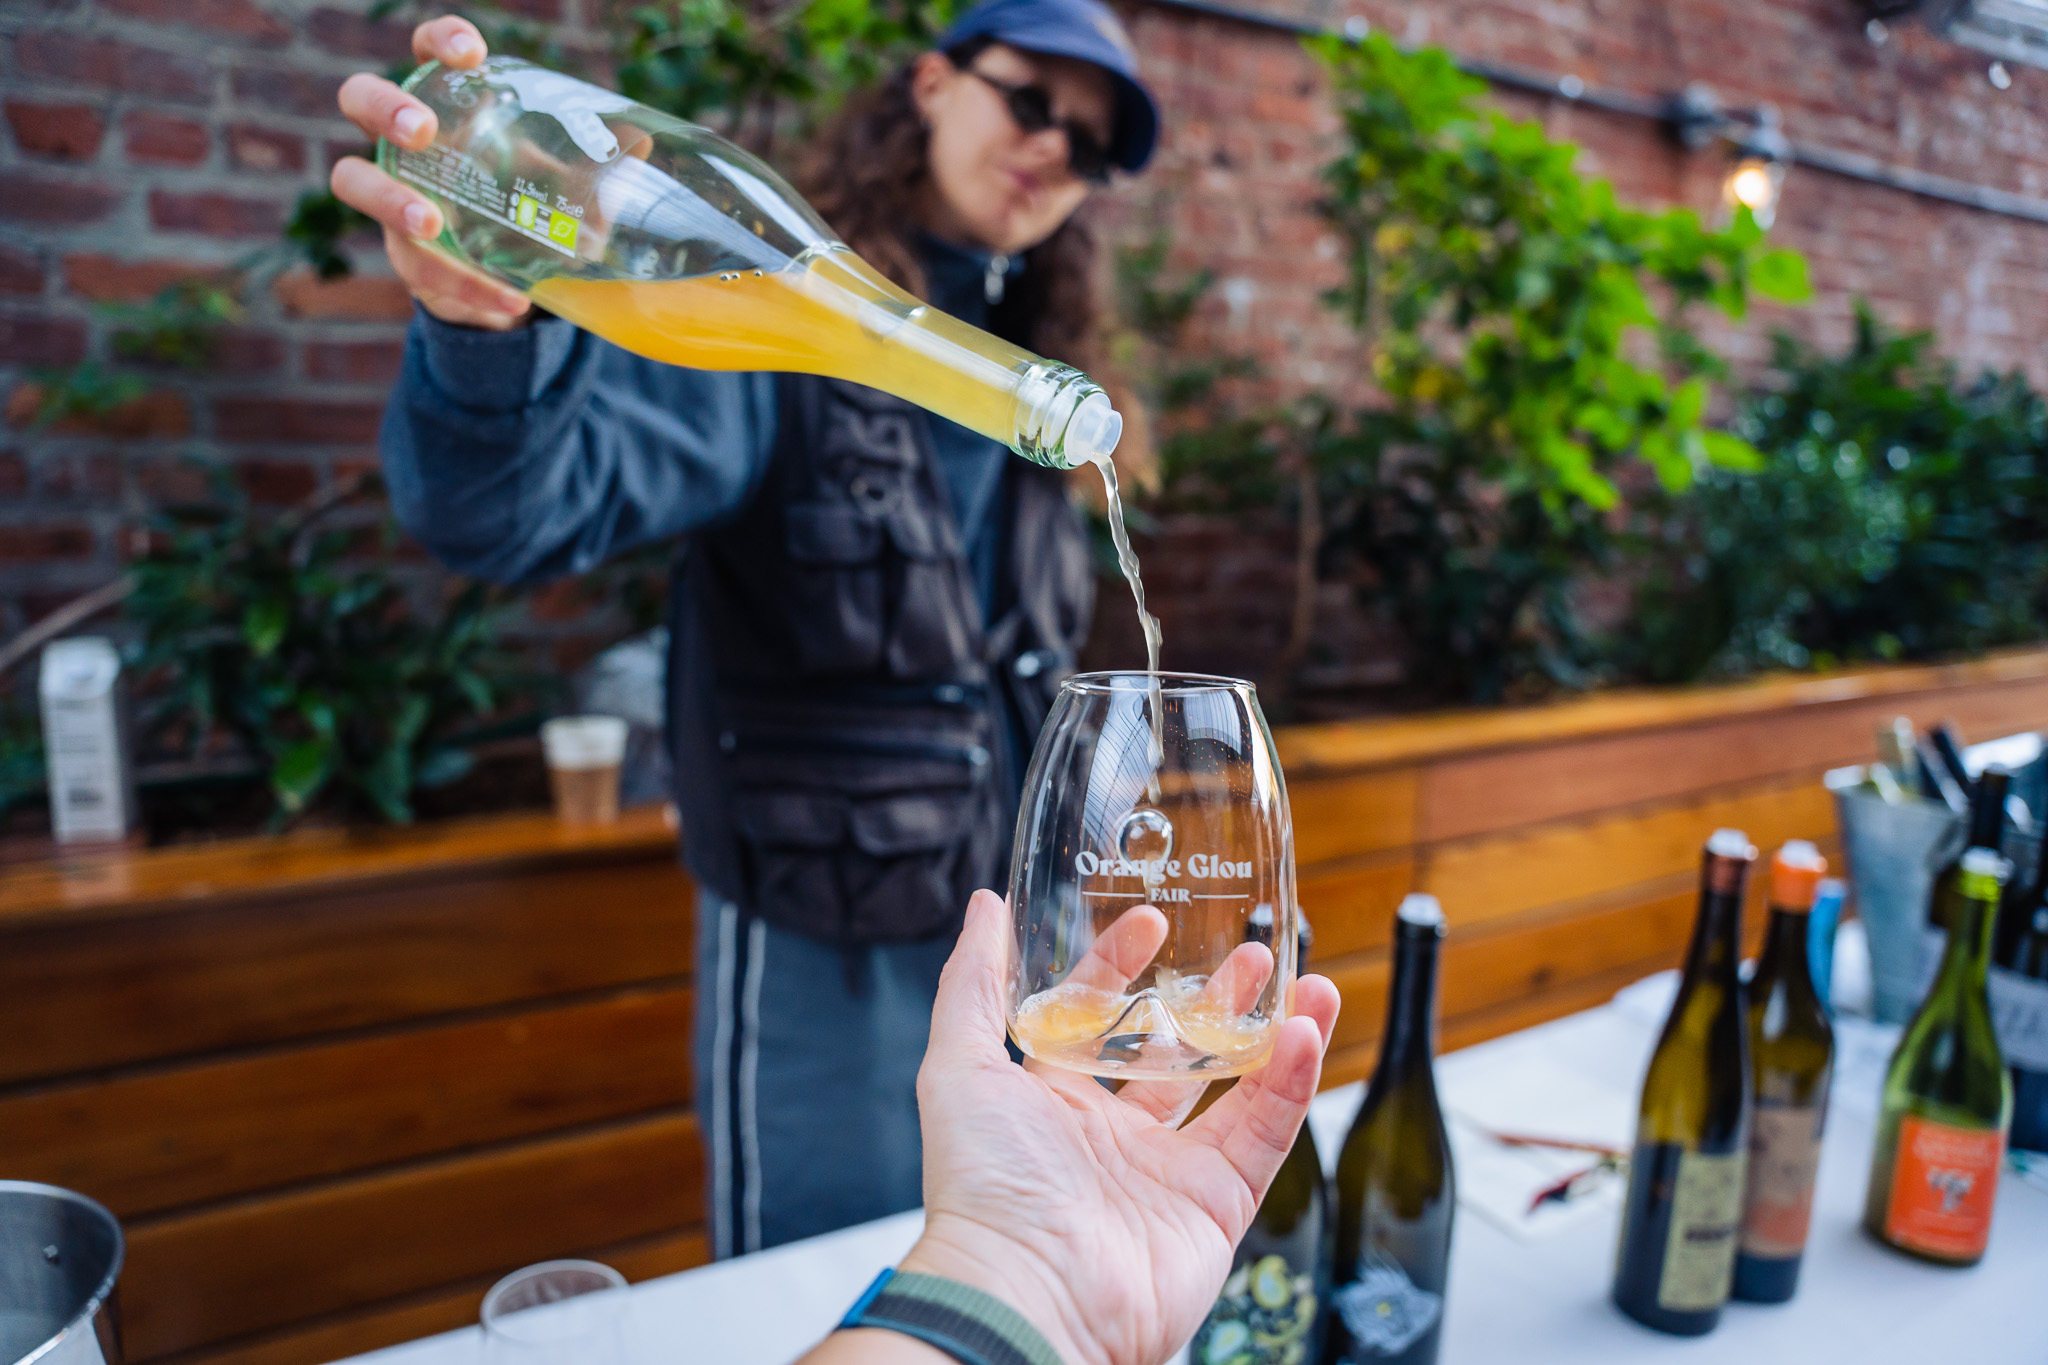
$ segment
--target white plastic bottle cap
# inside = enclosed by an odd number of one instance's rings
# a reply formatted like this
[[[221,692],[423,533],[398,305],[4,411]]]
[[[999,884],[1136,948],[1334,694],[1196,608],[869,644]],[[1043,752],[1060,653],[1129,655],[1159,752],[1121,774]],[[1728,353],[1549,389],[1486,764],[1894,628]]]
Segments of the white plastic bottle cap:
[[[2002,882],[2009,873],[2010,865],[2002,855],[1992,849],[1980,847],[1972,847],[1965,852],[1960,862],[1960,871],[1965,874],[1995,876]]]
[[[1403,922],[1420,926],[1440,928],[1446,924],[1446,918],[1438,900],[1434,895],[1423,893],[1412,893],[1404,897],[1397,910],[1397,918]]]
[[[1755,848],[1744,831],[1732,828],[1721,828],[1714,831],[1707,842],[1707,851],[1715,856],[1744,860],[1753,860],[1756,855]]]
[[[1062,442],[1063,450],[1071,465],[1078,465],[1083,461],[1097,461],[1110,455],[1119,443],[1124,421],[1104,393],[1094,392],[1082,399],[1069,423]]]
[[[1808,840],[1787,840],[1778,851],[1777,860],[1788,866],[1798,868],[1824,868],[1826,864],[1815,845]]]

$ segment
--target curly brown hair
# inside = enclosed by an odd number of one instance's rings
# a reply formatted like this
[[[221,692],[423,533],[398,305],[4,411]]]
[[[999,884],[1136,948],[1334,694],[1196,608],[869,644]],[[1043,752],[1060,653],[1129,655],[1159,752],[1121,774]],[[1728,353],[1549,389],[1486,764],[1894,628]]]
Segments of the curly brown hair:
[[[883,82],[853,96],[809,148],[798,169],[798,188],[846,244],[904,289],[923,297],[925,282],[915,243],[918,201],[927,184],[929,135],[912,96],[913,65],[908,63]],[[1099,283],[1099,241],[1083,210],[1073,215],[1047,239],[1024,253],[1025,268],[990,312],[989,329],[1006,340],[1085,371],[1106,387],[1126,417],[1126,433],[1117,453],[1118,466],[1144,480],[1149,473],[1150,446],[1143,418],[1124,387],[1107,374]],[[944,54],[957,65],[966,65],[988,42],[979,39]]]

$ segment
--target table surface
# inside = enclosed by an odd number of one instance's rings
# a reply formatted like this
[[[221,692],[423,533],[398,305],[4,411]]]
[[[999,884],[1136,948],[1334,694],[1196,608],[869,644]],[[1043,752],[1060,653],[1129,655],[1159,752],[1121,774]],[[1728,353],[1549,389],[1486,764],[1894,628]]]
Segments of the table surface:
[[[1989,1253],[1978,1267],[1961,1271],[1917,1262],[1877,1246],[1858,1229],[1876,1108],[1875,1041],[1864,1035],[1862,1064],[1844,1047],[1820,1166],[1813,1227],[1796,1300],[1781,1306],[1729,1305],[1718,1331],[1702,1339],[1662,1337],[1623,1318],[1607,1299],[1619,1204],[1609,1197],[1538,1238],[1521,1237],[1461,1206],[1455,1230],[1443,1354],[1444,1365],[1578,1365],[1675,1359],[1755,1365],[1967,1359],[1975,1365],[2048,1361],[2048,1314],[2037,1297],[2048,1284],[2048,1194],[2009,1171],[2003,1176]],[[730,1365],[781,1365],[817,1341],[880,1269],[901,1257],[917,1236],[923,1216],[915,1211],[818,1238],[640,1284],[632,1289],[628,1365],[664,1365],[701,1360]],[[1671,983],[1653,978],[1599,1008],[1446,1055],[1437,1064],[1446,1108],[1478,1104],[1535,1074],[1569,1072],[1581,1094],[1604,1097],[1630,1113]],[[354,1358],[356,1365],[464,1365],[482,1358],[480,1332],[472,1327]],[[1353,1084],[1321,1095],[1310,1118],[1326,1162],[1332,1158],[1363,1090]]]

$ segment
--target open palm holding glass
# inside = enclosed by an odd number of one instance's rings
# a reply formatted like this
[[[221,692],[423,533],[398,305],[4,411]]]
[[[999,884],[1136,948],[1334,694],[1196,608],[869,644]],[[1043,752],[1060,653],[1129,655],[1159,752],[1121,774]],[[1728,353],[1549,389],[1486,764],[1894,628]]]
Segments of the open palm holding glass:
[[[1177,1125],[1209,1083],[1204,1079],[1130,1082],[1114,1093],[1088,1075],[1033,1060],[1018,1068],[1003,1046],[1011,953],[1008,909],[993,892],[982,891],[971,902],[961,938],[941,980],[918,1091],[924,1146],[925,1232],[899,1269],[943,1276],[989,1292],[1021,1312],[1071,1365],[1155,1365],[1196,1330],[1229,1270],[1231,1256],[1305,1117],[1339,1005],[1336,988],[1319,975],[1296,980],[1286,1022],[1278,1028],[1269,1059],[1183,1129]],[[808,1365],[904,1360],[905,1342],[884,1331],[839,1333],[806,1360]]]

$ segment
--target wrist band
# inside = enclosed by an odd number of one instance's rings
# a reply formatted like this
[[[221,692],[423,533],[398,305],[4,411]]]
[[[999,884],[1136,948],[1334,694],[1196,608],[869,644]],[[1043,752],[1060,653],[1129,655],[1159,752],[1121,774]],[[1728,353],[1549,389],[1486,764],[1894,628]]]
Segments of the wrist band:
[[[1026,1319],[994,1296],[942,1277],[884,1269],[839,1323],[840,1330],[861,1327],[885,1328],[926,1342],[964,1365],[1062,1365],[1056,1351]]]

